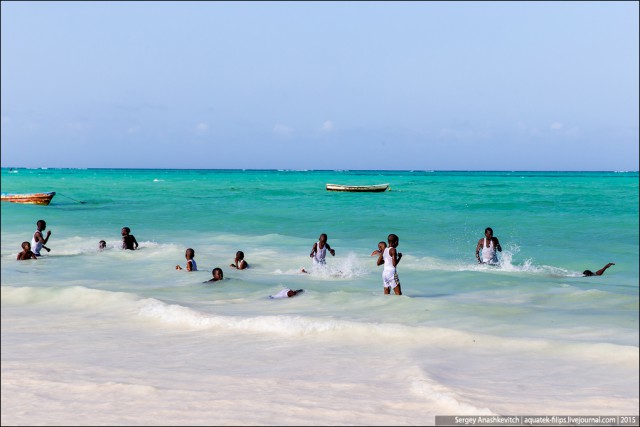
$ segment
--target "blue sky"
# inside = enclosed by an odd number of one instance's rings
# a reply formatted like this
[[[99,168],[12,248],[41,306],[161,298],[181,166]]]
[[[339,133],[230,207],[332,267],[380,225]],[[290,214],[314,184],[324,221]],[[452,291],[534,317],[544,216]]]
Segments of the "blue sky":
[[[3,167],[79,167],[481,170],[638,170],[639,123],[639,2],[62,2],[1,2],[1,163]]]

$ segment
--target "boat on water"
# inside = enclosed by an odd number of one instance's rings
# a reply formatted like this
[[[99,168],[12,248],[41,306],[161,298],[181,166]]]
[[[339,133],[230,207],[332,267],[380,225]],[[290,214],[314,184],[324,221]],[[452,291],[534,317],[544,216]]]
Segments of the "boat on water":
[[[357,192],[382,192],[386,191],[389,186],[389,183],[384,184],[368,185],[348,185],[332,184],[326,183],[326,190],[329,191]]]
[[[34,193],[27,193],[21,194],[13,193],[9,193],[1,192],[1,202],[7,202],[28,204],[49,205],[56,192]]]

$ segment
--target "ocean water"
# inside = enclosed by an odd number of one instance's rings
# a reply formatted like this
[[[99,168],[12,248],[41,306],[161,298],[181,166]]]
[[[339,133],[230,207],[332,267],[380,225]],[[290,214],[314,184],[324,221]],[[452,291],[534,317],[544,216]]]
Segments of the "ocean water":
[[[637,172],[525,172],[17,169],[1,171],[2,192],[58,192],[49,206],[1,203],[2,424],[41,425],[432,425],[435,415],[544,414],[620,415],[638,414],[639,356],[639,197]],[[383,294],[381,271],[371,253],[391,232],[399,236],[401,296]],[[21,242],[30,240],[37,220],[46,220],[51,252],[36,261],[15,261]],[[486,227],[492,227],[503,248],[499,266],[477,265],[473,252]],[[320,233],[326,233],[336,256],[327,256],[327,268],[312,269],[309,254]],[[326,182],[357,185],[390,183],[390,191],[379,193],[337,193],[324,191]],[[121,228],[127,225],[141,246],[135,251],[119,250]],[[176,271],[188,247],[194,248],[199,272]],[[250,268],[239,272],[229,267],[237,250],[243,250]],[[268,299],[283,288],[304,289],[305,293],[289,299]],[[597,270],[609,262],[616,263],[600,277],[581,277],[583,269]],[[214,267],[223,268],[223,282],[207,282]],[[107,241],[107,250],[97,251],[101,239]]]

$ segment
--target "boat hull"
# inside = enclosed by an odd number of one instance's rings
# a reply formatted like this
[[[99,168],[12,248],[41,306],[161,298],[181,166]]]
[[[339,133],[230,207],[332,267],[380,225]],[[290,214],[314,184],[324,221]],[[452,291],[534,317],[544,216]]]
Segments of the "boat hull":
[[[362,186],[345,185],[333,184],[326,184],[326,190],[329,191],[355,192],[382,192],[386,191],[389,186],[389,184],[370,185]]]
[[[45,193],[37,193],[19,194],[1,193],[1,202],[7,202],[27,204],[48,205],[56,193],[54,192],[49,192]]]

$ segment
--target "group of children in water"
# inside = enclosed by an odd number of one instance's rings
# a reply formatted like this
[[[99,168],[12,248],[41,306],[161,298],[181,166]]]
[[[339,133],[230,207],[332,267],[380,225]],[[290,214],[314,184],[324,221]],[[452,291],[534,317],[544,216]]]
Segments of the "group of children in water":
[[[384,265],[382,277],[385,294],[389,294],[392,288],[396,295],[402,295],[401,288],[397,273],[396,266],[403,255],[395,250],[399,243],[399,239],[397,235],[391,233],[388,237],[388,243],[382,242],[378,243],[378,249],[371,254],[378,255],[377,265]],[[50,237],[52,231],[47,231],[46,238],[43,234],[47,224],[44,220],[38,220],[37,229],[33,236],[31,243],[23,241],[22,246],[23,251],[17,255],[17,260],[37,259],[43,249],[50,251],[45,245]],[[327,234],[322,233],[312,247],[310,255],[314,265],[322,266],[326,265],[326,255],[328,251],[333,257],[336,253],[327,242]],[[132,234],[129,227],[123,227],[121,231],[122,239],[121,248],[125,250],[136,250],[139,245],[136,239]],[[195,258],[195,249],[187,248],[185,252],[186,263],[184,269],[189,272],[198,270]],[[235,258],[229,266],[238,270],[244,270],[250,266],[244,258],[244,251],[237,251]],[[304,290],[285,289],[270,298],[294,297]],[[222,268],[217,267],[212,270],[212,278],[207,282],[214,282],[224,279]],[[99,251],[106,249],[106,240],[100,240],[98,246]],[[176,265],[175,270],[183,270],[182,265]],[[302,273],[310,273],[303,268]]]
[[[38,256],[41,256],[41,250],[44,249],[49,252],[49,248],[45,246],[49,239],[52,231],[47,231],[46,238],[43,234],[46,227],[46,222],[43,220],[38,220],[36,224],[37,228],[32,238],[31,243],[26,241],[21,244],[22,250],[17,256],[17,260],[37,259]]]
[[[397,266],[402,257],[402,253],[398,252],[399,239],[396,234],[389,234],[386,242],[382,241],[378,243],[378,249],[372,252],[370,256],[378,256],[377,265],[384,265],[382,275],[384,294],[390,294],[392,288],[395,295],[402,295],[401,287],[397,272]],[[31,243],[27,241],[22,243],[22,251],[17,256],[17,260],[37,259],[43,249],[49,253],[50,249],[46,246],[52,231],[47,231],[45,236],[46,223],[43,219],[36,222],[37,228],[33,235]],[[480,264],[498,264],[497,252],[503,251],[497,238],[493,236],[493,230],[488,226],[485,230],[485,237],[479,240],[475,252],[476,258]],[[327,242],[327,235],[323,232],[312,248],[310,255],[314,265],[322,266],[326,265],[326,255],[328,251],[333,257],[336,253]],[[128,226],[121,229],[122,241],[121,248],[127,250],[136,250],[139,245]],[[195,258],[195,249],[187,248],[185,252],[186,263],[184,269],[189,272],[198,270]],[[244,251],[237,251],[235,259],[229,266],[240,271],[250,267],[244,259]],[[295,296],[304,291],[298,290],[285,289],[270,298],[282,298]],[[217,267],[212,270],[212,278],[207,282],[215,282],[224,279],[222,268]],[[616,264],[609,263],[595,273],[589,270],[583,272],[584,276],[602,275],[606,269]],[[101,240],[98,247],[100,251],[106,248],[106,241]],[[184,268],[177,264],[174,269],[179,270]],[[302,273],[310,273],[302,267]]]
[[[384,264],[383,275],[382,273],[384,294],[390,294],[390,290],[393,289],[396,295],[402,295],[401,288],[396,269],[396,267],[402,256],[402,254],[396,251],[399,241],[398,235],[393,234],[388,235],[388,244],[384,242],[380,242],[378,246],[378,250],[373,252],[372,255],[378,255],[377,265]],[[323,232],[319,237],[318,241],[313,245],[310,255],[314,265],[321,266],[326,265],[326,255],[328,251],[333,256],[335,256],[335,251],[327,242],[327,235]],[[188,271],[197,271],[197,264],[195,260],[195,250],[189,247],[185,252],[186,264],[184,269]],[[250,267],[244,259],[244,251],[238,251],[233,262],[229,266],[240,270]],[[276,295],[272,295],[271,298],[293,297],[304,291],[302,289],[298,290],[284,289]],[[223,279],[223,273],[221,269],[217,267],[212,270],[213,278],[208,281],[213,282]],[[174,269],[179,270],[183,269],[180,265],[176,265]],[[301,273],[310,273],[302,267]]]
[[[184,269],[187,271],[198,271],[196,260],[195,262],[195,250],[191,248],[187,248],[185,252],[186,264]],[[234,261],[230,265],[230,267],[235,268],[239,270],[245,269],[249,267],[248,263],[244,259],[244,251],[237,251]],[[224,279],[222,268],[217,267],[212,270],[212,279],[209,280],[209,282],[213,282]],[[177,270],[181,270],[183,269],[180,265],[176,265],[175,268]]]

